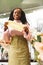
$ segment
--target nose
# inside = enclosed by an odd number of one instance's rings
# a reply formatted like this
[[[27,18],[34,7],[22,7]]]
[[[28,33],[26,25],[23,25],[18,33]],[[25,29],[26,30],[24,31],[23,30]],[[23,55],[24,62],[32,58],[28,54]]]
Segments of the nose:
[[[18,15],[18,13],[15,14]]]

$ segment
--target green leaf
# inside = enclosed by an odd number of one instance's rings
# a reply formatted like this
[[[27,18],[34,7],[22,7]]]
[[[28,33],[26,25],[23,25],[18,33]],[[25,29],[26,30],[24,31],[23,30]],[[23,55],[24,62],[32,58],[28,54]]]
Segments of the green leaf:
[[[40,35],[37,35],[37,41],[40,42],[41,42],[41,38]]]

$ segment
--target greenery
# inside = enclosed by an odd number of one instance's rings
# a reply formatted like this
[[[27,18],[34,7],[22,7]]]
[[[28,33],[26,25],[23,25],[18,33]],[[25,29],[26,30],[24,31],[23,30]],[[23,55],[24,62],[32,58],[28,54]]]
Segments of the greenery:
[[[40,42],[41,42],[41,36],[39,35],[37,35],[37,41]]]
[[[41,36],[39,35],[37,35],[37,39],[33,39],[31,42],[32,45],[34,50],[35,58],[36,61],[39,61],[38,57],[39,53],[35,48],[34,46],[34,42],[41,42]]]
[[[31,44],[32,44],[37,41],[40,42],[41,42],[41,36],[39,35],[37,35],[37,39],[33,39],[31,42]]]

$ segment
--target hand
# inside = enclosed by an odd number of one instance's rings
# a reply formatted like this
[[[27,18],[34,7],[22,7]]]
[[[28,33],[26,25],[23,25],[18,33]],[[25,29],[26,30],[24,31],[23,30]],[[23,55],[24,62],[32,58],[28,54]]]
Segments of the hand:
[[[28,27],[24,27],[24,31],[27,35],[29,32],[29,31]]]
[[[27,33],[23,28],[22,34],[23,32],[23,36],[26,40],[30,41],[32,36],[30,32],[28,30],[28,35]]]

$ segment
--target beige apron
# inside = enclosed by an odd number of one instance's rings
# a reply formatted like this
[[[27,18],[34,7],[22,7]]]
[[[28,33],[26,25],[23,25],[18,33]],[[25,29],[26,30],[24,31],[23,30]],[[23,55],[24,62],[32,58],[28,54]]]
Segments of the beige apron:
[[[30,65],[30,55],[29,51],[28,44],[26,40],[27,39],[25,39],[21,36],[14,36],[11,41],[11,44],[8,52],[9,58],[8,56],[9,61],[8,59],[8,65]]]

